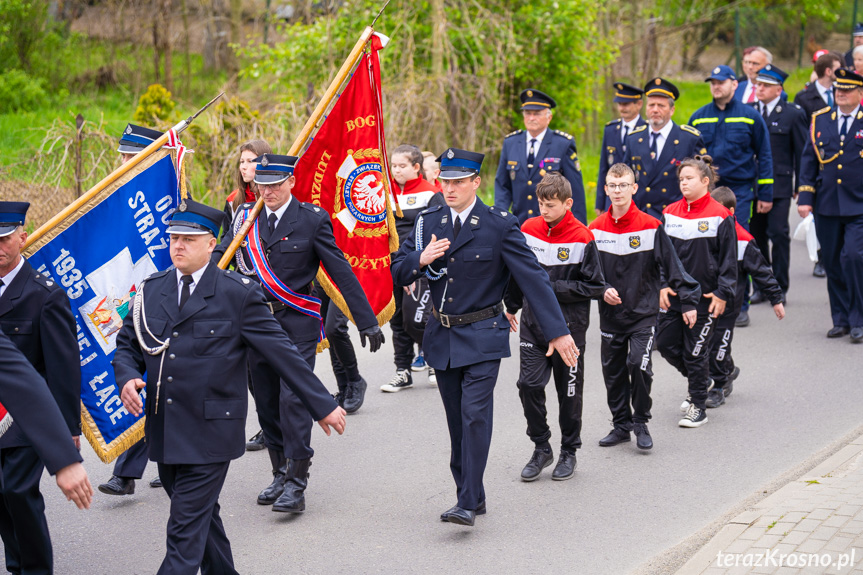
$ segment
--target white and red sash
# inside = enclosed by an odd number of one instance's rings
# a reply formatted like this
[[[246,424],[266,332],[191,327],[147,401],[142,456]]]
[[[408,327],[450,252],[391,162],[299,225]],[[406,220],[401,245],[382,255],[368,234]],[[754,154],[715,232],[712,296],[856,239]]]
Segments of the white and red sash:
[[[321,323],[321,327],[318,342],[322,341],[325,337],[321,312],[321,299],[312,296],[296,293],[281,281],[272,270],[262,248],[259,232],[259,223],[256,217],[251,233],[248,236],[248,252],[254,268],[264,287],[279,301],[291,308],[301,313],[318,319]],[[248,217],[250,210],[246,210],[244,219]]]

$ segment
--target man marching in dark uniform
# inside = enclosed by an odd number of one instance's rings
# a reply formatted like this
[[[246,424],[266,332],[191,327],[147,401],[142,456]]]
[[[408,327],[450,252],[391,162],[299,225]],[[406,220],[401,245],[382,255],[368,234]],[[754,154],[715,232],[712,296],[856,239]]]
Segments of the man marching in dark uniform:
[[[295,183],[293,172],[298,157],[270,154],[258,157],[254,181],[258,186],[265,205],[246,241],[246,245],[236,255],[238,271],[261,279],[268,306],[310,367],[314,369],[316,349],[322,333],[319,299],[313,296],[313,281],[321,265],[339,289],[348,305],[364,346],[367,338],[374,353],[385,339],[374,313],[342,250],[336,245],[328,213],[319,207],[293,199],[291,192]],[[271,505],[278,512],[302,513],[305,509],[304,493],[308,482],[308,472],[314,452],[310,445],[313,422],[308,410],[269,362],[260,353],[251,353],[249,359],[258,414],[272,463],[273,482],[258,495],[258,504]],[[238,210],[232,225],[213,254],[214,263],[218,261],[231,242],[253,205],[245,204]]]
[[[577,365],[578,351],[557,303],[547,275],[526,243],[517,219],[502,209],[487,206],[475,195],[481,181],[479,174],[484,155],[450,148],[439,157],[446,207],[436,206],[423,212],[416,220],[414,236],[407,238],[393,258],[392,273],[396,285],[408,286],[424,274],[428,277],[435,309],[427,324],[423,344],[424,358],[435,371],[447,418],[451,442],[451,469],[457,488],[457,504],[441,515],[441,520],[463,525],[474,526],[475,516],[486,512],[486,498],[482,481],[489,450],[492,428],[492,400],[501,358],[509,356],[509,324],[501,301],[510,277],[515,279],[531,307],[549,345],[548,356],[557,351],[569,367]]]
[[[660,220],[665,207],[682,198],[677,175],[677,167],[683,159],[706,153],[699,131],[687,125],[679,125],[671,120],[679,93],[678,87],[663,78],[654,78],[645,85],[644,92],[647,99],[647,113],[648,123],[635,129],[627,138],[624,163],[630,165],[636,177],[639,189],[633,200],[639,209]]]
[[[773,207],[768,213],[753,213],[750,223],[750,231],[768,263],[771,267],[784,296],[789,286],[790,240],[789,212],[794,189],[794,180],[799,181],[800,159],[806,144],[806,130],[808,126],[808,115],[799,105],[780,101],[783,84],[788,75],[776,66],[769,64],[759,72],[756,81],[756,96],[758,101],[753,105],[761,114],[767,125],[770,137],[774,176]],[[752,303],[760,303],[764,298],[758,290],[752,295]]]
[[[171,234],[170,256],[176,268],[152,275],[139,286],[132,313],[127,316],[118,338],[113,364],[124,407],[136,417],[144,410],[138,391],[147,385],[146,430],[150,459],[157,462],[164,487],[172,502],[167,528],[167,552],[158,574],[175,575],[214,574],[235,574],[230,546],[219,515],[219,496],[231,461],[245,453],[245,424],[248,405],[247,376],[247,351],[254,349],[282,379],[329,435],[330,425],[342,434],[346,415],[316,377],[272,315],[258,283],[232,271],[221,270],[209,261],[224,214],[220,210],[185,199],[172,217],[167,233]],[[149,382],[141,380],[145,372]]]
[[[106,482],[98,486],[99,491],[105,494],[120,496],[134,494],[135,490],[135,480],[142,478],[148,461],[146,439],[141,439],[120,455],[115,462],[112,477]],[[121,164],[128,162],[155,140],[162,136],[161,132],[129,123],[120,138],[118,151],[121,155]],[[157,476],[149,482],[150,487],[157,488],[162,487],[161,479]]]
[[[625,144],[626,137],[638,127],[647,124],[641,114],[643,103],[643,90],[627,84],[618,82],[614,84],[615,94],[613,101],[617,106],[620,118],[609,122],[605,125],[600,154],[600,162],[598,178],[596,189],[596,199],[595,208],[598,216],[610,207],[610,202],[605,192],[605,182],[608,169],[614,164],[626,161]]]
[[[24,202],[0,202],[0,327],[44,379],[62,414],[62,420],[69,435],[80,449],[80,361],[74,316],[64,289],[50,278],[37,272],[21,254],[27,235],[23,227],[29,204]],[[0,468],[3,472],[0,487],[0,532],[5,548],[6,568],[10,573],[53,573],[53,552],[46,518],[44,513],[45,505],[39,486],[45,464],[19,426],[14,423],[0,439]]]
[[[505,138],[495,181],[495,207],[501,210],[510,210],[522,224],[529,218],[540,215],[535,190],[537,184],[548,171],[560,171],[570,183],[573,194],[573,213],[582,223],[587,224],[583,181],[575,143],[572,136],[561,131],[548,129],[556,103],[554,99],[538,90],[526,89],[520,93],[521,107],[526,129],[513,132]]]
[[[863,93],[863,76],[851,71],[839,68],[835,84],[837,109],[824,108],[814,115],[810,129],[811,145],[806,145],[801,162],[798,208],[799,216],[805,217],[814,211],[817,222],[818,236],[821,247],[821,258],[827,273],[827,283],[833,326],[827,333],[828,338],[839,338],[850,333],[852,343],[863,343],[863,193],[859,184],[863,178],[863,110],[859,104]]]

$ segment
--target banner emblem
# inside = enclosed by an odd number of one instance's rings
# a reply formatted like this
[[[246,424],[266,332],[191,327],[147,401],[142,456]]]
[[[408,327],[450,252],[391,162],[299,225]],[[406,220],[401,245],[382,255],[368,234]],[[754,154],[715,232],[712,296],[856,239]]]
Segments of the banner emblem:
[[[376,224],[382,222],[386,217],[386,198],[383,180],[382,167],[380,163],[371,162],[358,165],[348,174],[343,185],[343,199],[346,207],[355,219],[366,224]],[[349,155],[345,163],[353,162],[353,158]]]

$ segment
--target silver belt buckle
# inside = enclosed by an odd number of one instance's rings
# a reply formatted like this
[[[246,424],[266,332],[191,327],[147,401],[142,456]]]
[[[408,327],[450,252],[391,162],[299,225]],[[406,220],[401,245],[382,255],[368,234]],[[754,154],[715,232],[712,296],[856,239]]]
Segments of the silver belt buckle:
[[[265,303],[270,310],[272,315],[273,314],[274,316],[275,310],[273,309],[273,305],[272,302],[268,301]]]
[[[449,318],[446,314],[440,313],[439,312],[440,317],[440,321],[442,326],[447,328],[451,328]]]

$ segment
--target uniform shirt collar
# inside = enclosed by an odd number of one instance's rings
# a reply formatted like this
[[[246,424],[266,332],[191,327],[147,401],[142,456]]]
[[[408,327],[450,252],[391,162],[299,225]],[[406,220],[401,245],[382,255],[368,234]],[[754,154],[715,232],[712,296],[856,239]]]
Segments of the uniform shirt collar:
[[[476,203],[476,195],[473,201],[467,208],[461,212],[456,212],[454,208],[450,207],[451,216],[453,225],[455,224],[455,220],[459,217],[461,218],[462,226],[466,223],[467,216],[468,216],[474,207]]]
[[[190,293],[192,292],[199,282],[202,276],[205,272],[209,265],[209,261],[207,264],[195,272],[191,274],[193,281],[190,285]],[[182,283],[181,280],[184,274],[178,269],[176,269],[176,275],[178,288],[181,288]]]
[[[666,139],[667,140],[673,125],[673,121],[669,120],[664,127],[657,132],[661,135],[663,143]],[[650,128],[650,134],[653,134],[654,132],[652,128]]]
[[[819,94],[825,102],[826,103],[827,101],[826,94],[828,91],[832,91],[832,87],[826,87],[822,86],[819,82],[815,81],[814,83]]]
[[[544,131],[534,138],[526,129],[525,131],[526,137],[526,141],[525,145],[527,150],[529,150],[531,140],[534,139],[536,140],[534,147],[535,154],[537,152],[544,138],[547,135],[548,129],[547,127]]]
[[[850,116],[853,120],[854,118],[855,120],[857,115],[860,110],[860,105],[858,104],[855,108],[850,114],[845,114],[839,110],[837,107],[837,118],[838,120],[842,120],[843,116]]]
[[[265,206],[267,221],[269,218],[270,214],[275,213],[276,215],[276,226],[289,206],[292,202],[293,196],[291,195],[285,203],[281,207],[274,211]]]
[[[771,101],[766,103],[768,114],[768,115],[772,114],[773,111],[778,104],[781,98],[781,94],[775,98],[775,99]],[[759,113],[761,110],[761,106],[759,106]],[[760,104],[765,104],[762,102],[760,102]]]
[[[0,296],[4,292],[12,282],[23,267],[25,259],[23,256],[21,256],[17,265],[4,277],[0,277],[3,281],[3,285],[0,289]]]
[[[624,127],[628,128],[628,133],[630,133],[634,130],[638,123],[640,116],[637,116],[630,121],[631,122],[626,122],[621,119],[621,123],[620,128],[621,132],[623,131]]]

